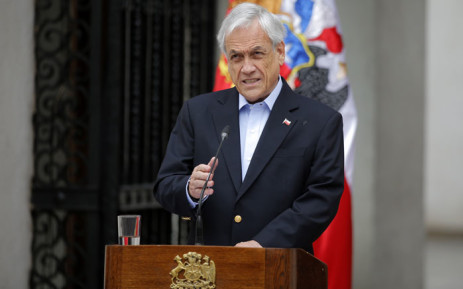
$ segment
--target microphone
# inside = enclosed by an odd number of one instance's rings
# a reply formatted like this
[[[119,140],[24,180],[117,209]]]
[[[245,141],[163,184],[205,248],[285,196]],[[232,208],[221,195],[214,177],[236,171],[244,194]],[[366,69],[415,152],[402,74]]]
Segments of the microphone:
[[[195,245],[203,245],[203,225],[201,211],[204,195],[205,189],[207,188],[207,184],[210,178],[215,166],[218,155],[221,149],[223,143],[226,138],[228,137],[230,128],[227,124],[223,129],[221,133],[221,141],[218,148],[216,153],[212,164],[211,169],[203,186],[200,195],[197,208],[196,215],[195,238]]]

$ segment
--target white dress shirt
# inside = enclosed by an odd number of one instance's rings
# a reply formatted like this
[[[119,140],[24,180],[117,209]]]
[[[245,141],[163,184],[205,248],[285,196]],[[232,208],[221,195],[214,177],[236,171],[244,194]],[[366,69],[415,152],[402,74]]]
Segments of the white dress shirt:
[[[244,180],[246,174],[254,152],[274,104],[282,88],[282,82],[280,78],[276,86],[269,96],[262,101],[254,104],[249,104],[245,97],[239,94],[239,118],[240,134],[241,154],[242,176],[242,180]]]

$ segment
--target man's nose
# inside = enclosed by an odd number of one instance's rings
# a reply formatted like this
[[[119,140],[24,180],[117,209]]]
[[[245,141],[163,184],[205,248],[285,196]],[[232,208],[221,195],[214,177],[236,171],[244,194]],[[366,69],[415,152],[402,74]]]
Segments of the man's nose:
[[[241,69],[243,73],[251,73],[255,70],[255,66],[252,60],[248,58],[245,58],[242,69]]]

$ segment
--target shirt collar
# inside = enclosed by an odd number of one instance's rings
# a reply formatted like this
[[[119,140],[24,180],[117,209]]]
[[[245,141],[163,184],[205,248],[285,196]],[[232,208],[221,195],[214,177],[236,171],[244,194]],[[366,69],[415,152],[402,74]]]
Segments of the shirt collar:
[[[277,85],[267,98],[264,99],[263,102],[266,103],[270,111],[271,111],[276,100],[281,91],[282,85],[282,83],[281,76],[279,76]],[[247,101],[243,95],[239,94],[239,110],[246,105],[250,103]]]

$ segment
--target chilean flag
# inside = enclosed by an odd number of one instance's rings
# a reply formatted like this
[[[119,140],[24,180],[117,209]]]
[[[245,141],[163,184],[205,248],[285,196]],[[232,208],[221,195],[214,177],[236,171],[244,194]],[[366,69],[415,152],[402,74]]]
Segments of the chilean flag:
[[[314,255],[328,265],[328,289],[350,289],[352,285],[352,221],[351,188],[353,175],[354,157],[354,141],[357,124],[357,114],[351,89],[347,76],[347,70],[340,26],[336,6],[334,0],[287,0],[275,1],[257,0],[251,1],[229,0],[228,11],[241,2],[252,2],[265,7],[271,12],[279,16],[287,31],[287,35],[285,39],[286,49],[285,63],[280,69],[280,73],[294,90],[299,93],[318,100],[337,110],[342,114],[344,123],[345,187],[336,217],[322,235],[314,243]],[[228,72],[226,58],[222,55],[217,66],[214,91],[229,88],[233,85]]]

